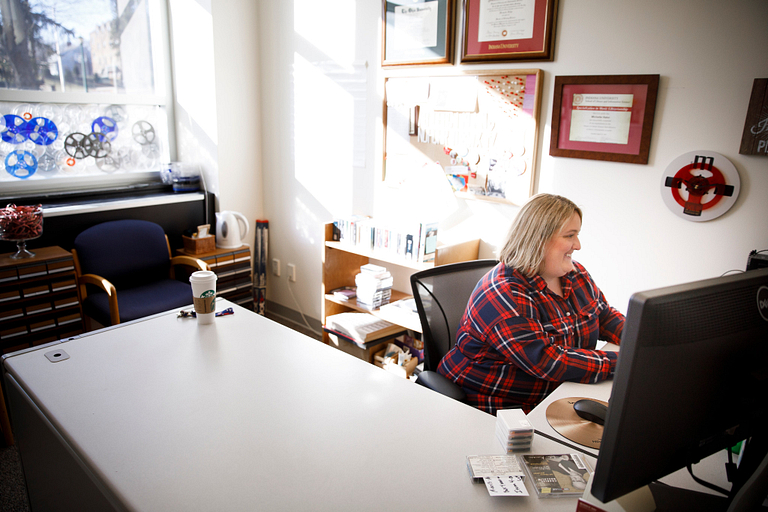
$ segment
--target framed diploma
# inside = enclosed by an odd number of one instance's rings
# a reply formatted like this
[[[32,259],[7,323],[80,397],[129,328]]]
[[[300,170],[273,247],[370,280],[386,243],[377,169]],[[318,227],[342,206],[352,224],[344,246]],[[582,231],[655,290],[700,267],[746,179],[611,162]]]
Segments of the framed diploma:
[[[550,155],[641,164],[647,165],[660,75],[609,75],[605,76],[555,76],[553,110],[551,128]]]
[[[445,64],[451,64],[453,57],[454,21],[453,23],[454,0],[384,0],[382,17],[383,25],[382,66]]]
[[[461,62],[499,62],[519,60],[553,60],[554,54],[553,49],[557,0],[464,0],[463,15],[464,23]]]

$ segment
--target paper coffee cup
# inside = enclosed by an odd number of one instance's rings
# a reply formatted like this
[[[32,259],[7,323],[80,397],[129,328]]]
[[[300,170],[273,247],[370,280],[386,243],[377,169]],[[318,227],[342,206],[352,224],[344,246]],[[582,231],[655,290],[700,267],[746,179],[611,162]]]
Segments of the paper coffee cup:
[[[198,322],[204,324],[212,323],[215,318],[216,283],[217,275],[211,271],[197,271],[192,273],[189,279],[192,289],[194,308]]]

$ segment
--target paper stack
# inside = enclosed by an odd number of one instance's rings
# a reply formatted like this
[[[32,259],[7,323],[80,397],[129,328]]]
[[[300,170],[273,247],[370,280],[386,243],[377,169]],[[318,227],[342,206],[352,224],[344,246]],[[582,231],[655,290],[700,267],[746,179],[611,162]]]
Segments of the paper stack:
[[[330,329],[358,343],[364,344],[372,341],[378,339],[402,332],[404,328],[381,319],[369,313],[344,312],[326,317],[326,330]]]
[[[522,409],[497,410],[496,432],[496,436],[507,452],[525,450],[529,449],[532,443],[534,430]]]
[[[390,273],[384,267],[372,264],[361,265],[361,272],[357,274],[355,279],[356,285],[357,304],[362,307],[370,309],[375,309],[389,303],[391,295],[391,291],[393,283],[393,278]]]

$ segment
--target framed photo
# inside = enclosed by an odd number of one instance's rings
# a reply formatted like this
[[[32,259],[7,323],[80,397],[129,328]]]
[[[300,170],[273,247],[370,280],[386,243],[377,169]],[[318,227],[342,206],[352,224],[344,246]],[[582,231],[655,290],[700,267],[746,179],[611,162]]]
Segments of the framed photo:
[[[551,132],[550,155],[567,157],[643,164],[647,165],[660,75],[608,75],[604,76],[555,76]]]
[[[554,54],[553,48],[557,5],[557,0],[464,0],[463,13],[464,26],[461,62],[501,62],[519,60],[553,60]]]
[[[453,56],[454,22],[454,0],[383,0],[383,8],[382,19],[383,23],[382,66],[424,65],[439,64],[452,64]]]

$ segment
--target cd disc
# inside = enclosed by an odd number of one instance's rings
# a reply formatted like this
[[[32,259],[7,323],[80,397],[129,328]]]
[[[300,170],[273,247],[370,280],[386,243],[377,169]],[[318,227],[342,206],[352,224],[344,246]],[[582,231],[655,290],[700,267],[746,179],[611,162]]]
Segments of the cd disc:
[[[571,397],[554,401],[548,407],[546,411],[547,420],[552,428],[568,439],[584,446],[595,449],[599,449],[603,432],[603,426],[597,424],[579,417],[573,407],[578,400],[585,399],[582,397]],[[592,399],[606,406],[608,406],[608,402]]]

